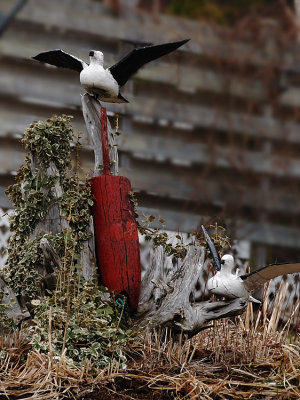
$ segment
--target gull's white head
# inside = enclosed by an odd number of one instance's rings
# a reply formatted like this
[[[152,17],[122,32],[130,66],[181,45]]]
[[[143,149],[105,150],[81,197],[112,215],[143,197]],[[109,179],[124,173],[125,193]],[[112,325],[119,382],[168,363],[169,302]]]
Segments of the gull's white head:
[[[221,267],[223,271],[225,271],[232,272],[234,268],[234,259],[232,255],[228,254],[225,254],[221,259]]]
[[[104,58],[103,53],[101,51],[97,51],[91,50],[89,54],[90,58],[90,62],[92,63],[96,63],[101,65],[102,66],[103,66]]]

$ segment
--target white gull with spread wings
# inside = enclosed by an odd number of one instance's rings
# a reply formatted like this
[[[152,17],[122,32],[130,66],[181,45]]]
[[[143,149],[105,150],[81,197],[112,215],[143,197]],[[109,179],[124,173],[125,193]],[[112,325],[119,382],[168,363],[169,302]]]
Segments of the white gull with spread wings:
[[[128,100],[124,98],[120,92],[120,89],[128,80],[140,68],[147,63],[163,56],[175,50],[190,40],[186,39],[181,41],[167,43],[151,46],[146,46],[134,49],[117,63],[106,69],[104,67],[104,57],[101,51],[91,50],[89,54],[90,58],[90,64],[85,63],[84,61],[59,49],[52,50],[40,53],[32,58],[34,59],[58,67],[66,68],[75,70],[80,73],[80,83],[87,92],[102,101],[116,103],[128,103]]]

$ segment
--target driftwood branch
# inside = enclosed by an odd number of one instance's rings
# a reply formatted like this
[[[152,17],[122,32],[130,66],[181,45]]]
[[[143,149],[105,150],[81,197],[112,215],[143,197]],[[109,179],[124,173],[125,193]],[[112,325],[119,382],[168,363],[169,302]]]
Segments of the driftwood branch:
[[[206,301],[199,303],[193,303],[192,298],[192,292],[199,277],[204,264],[204,249],[199,246],[190,246],[184,261],[178,270],[171,275],[165,273],[167,258],[164,254],[163,247],[158,247],[153,253],[151,265],[146,272],[142,281],[142,288],[137,318],[138,324],[147,324],[153,327],[163,326],[171,328],[176,331],[182,331],[190,336],[194,335],[203,329],[212,320],[233,316],[243,313],[248,303],[248,299],[236,299],[228,301],[222,301],[216,302]]]
[[[20,323],[24,320],[30,317],[30,315],[28,311],[26,311],[22,310],[17,298],[12,289],[7,286],[2,278],[0,276],[0,284],[1,304],[7,307],[6,314],[8,317],[13,319],[16,324]]]

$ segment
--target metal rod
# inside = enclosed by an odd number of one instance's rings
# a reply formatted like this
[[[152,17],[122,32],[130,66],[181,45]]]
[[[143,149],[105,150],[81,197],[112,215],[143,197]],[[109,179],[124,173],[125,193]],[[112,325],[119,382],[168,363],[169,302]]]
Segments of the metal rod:
[[[15,4],[15,5],[11,10],[7,16],[3,16],[0,12],[0,35],[3,33],[7,26],[14,17],[22,7],[26,4],[27,0],[19,0],[19,2]]]

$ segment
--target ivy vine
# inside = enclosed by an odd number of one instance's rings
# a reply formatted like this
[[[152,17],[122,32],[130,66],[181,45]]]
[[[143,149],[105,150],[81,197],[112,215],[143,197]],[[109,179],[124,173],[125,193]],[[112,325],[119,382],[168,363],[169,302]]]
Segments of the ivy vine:
[[[62,116],[54,116],[46,120],[32,123],[25,133],[21,141],[25,148],[30,154],[26,157],[24,166],[19,169],[16,176],[16,183],[10,186],[6,192],[15,207],[15,212],[10,221],[10,228],[13,233],[9,241],[8,258],[4,278],[7,283],[17,295],[23,295],[30,299],[36,298],[40,291],[41,277],[38,272],[43,262],[43,255],[39,245],[41,238],[46,236],[65,265],[78,257],[85,241],[88,239],[87,230],[90,219],[92,201],[89,184],[79,182],[78,176],[71,176],[71,147],[70,143],[73,138],[73,130],[70,124],[71,116]],[[55,235],[47,234],[42,234],[31,239],[31,235],[38,223],[43,221],[50,209],[54,204],[59,208],[61,217],[66,219],[70,228],[67,232],[60,232]],[[61,196],[57,196],[55,189],[56,184],[61,187]],[[47,170],[52,166],[51,173]]]
[[[117,363],[122,367],[126,367],[126,358],[122,349],[136,337],[128,327],[125,304],[120,306],[114,299],[104,300],[105,289],[94,284],[87,283],[79,273],[81,267],[80,263],[81,251],[88,237],[88,230],[93,202],[89,183],[80,181],[71,164],[71,147],[70,142],[73,136],[73,130],[70,124],[71,117],[64,115],[51,117],[46,121],[33,122],[25,133],[22,142],[29,154],[16,176],[16,183],[7,189],[7,193],[15,208],[15,213],[10,222],[10,226],[13,233],[10,239],[8,253],[8,261],[5,269],[4,278],[16,295],[25,296],[34,309],[34,323],[30,330],[31,344],[36,350],[49,353],[56,357],[63,355],[72,362],[79,363],[88,360],[96,367],[105,367]],[[43,265],[44,259],[40,244],[41,238],[46,238],[51,244],[60,260],[60,266],[55,290],[46,296],[41,295],[41,278],[39,271]],[[48,233],[32,234],[38,223],[42,222],[53,205],[59,209],[61,218],[65,220],[67,228],[57,233]],[[77,141],[74,158],[78,161],[79,145]]]

